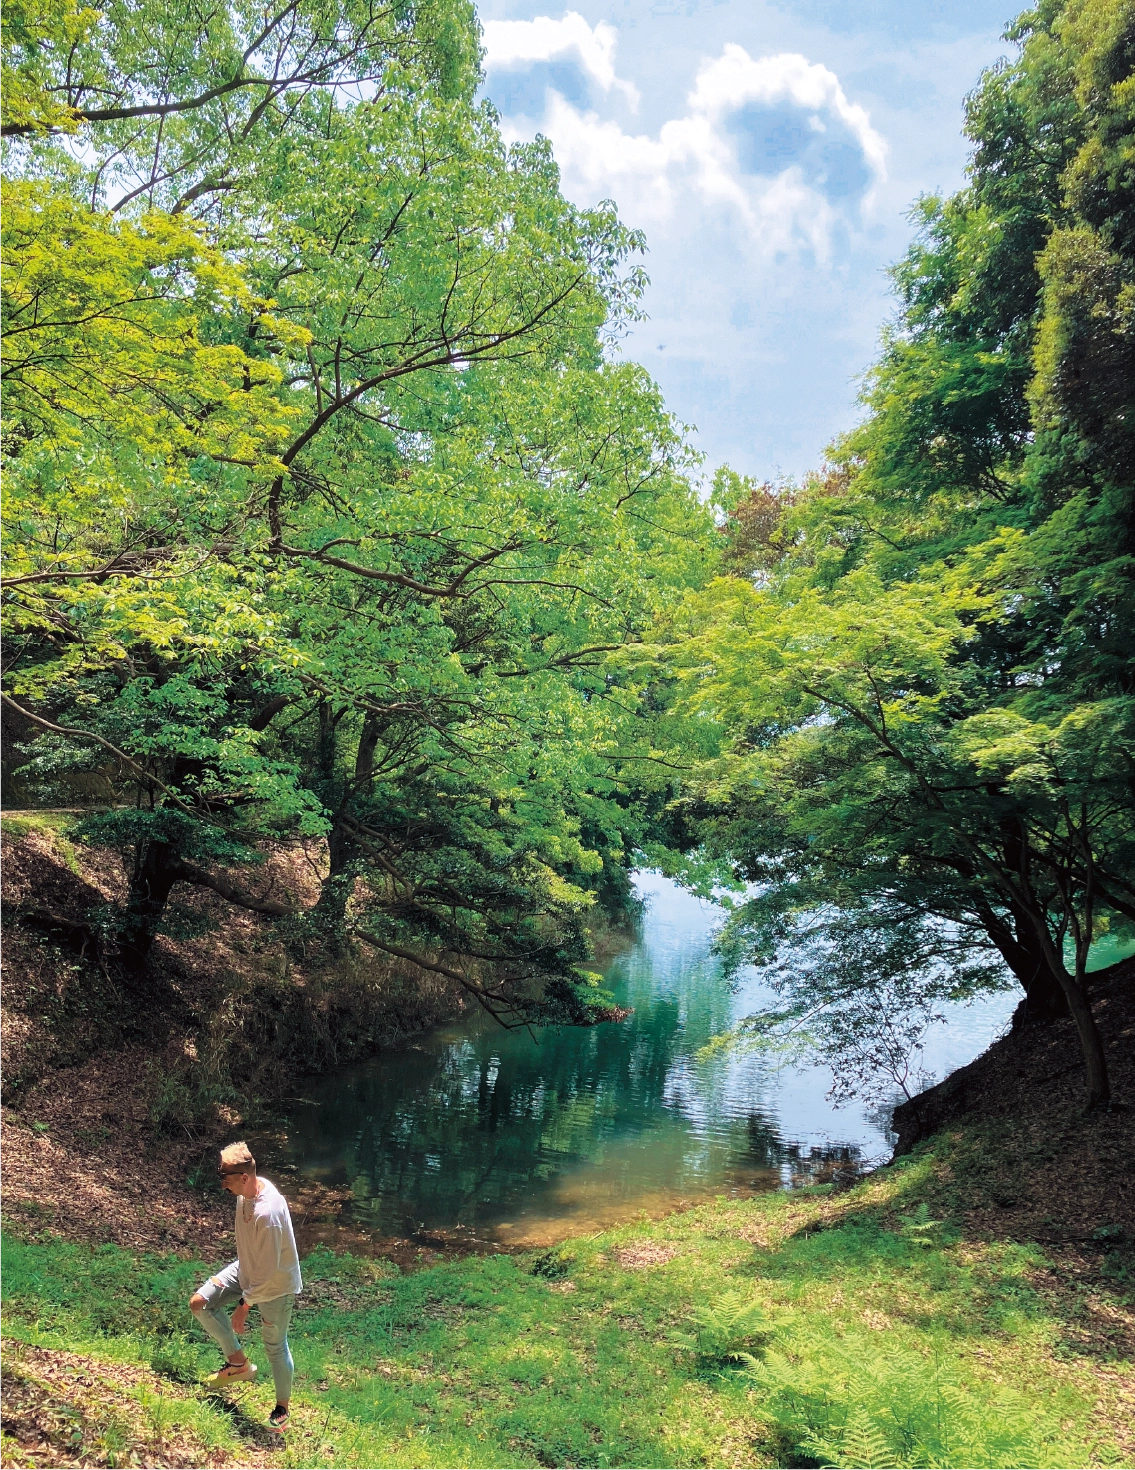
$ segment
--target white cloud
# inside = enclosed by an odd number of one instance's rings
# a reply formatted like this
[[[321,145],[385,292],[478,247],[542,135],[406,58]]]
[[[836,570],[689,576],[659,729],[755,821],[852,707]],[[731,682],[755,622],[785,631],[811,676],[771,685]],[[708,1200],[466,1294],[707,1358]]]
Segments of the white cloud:
[[[672,220],[677,212],[717,208],[741,217],[750,247],[766,255],[805,246],[822,262],[828,261],[836,208],[796,163],[773,173],[754,174],[743,169],[729,119],[747,106],[798,108],[812,131],[823,134],[831,127],[850,135],[861,154],[870,183],[859,202],[863,212],[870,211],[876,189],[886,178],[886,145],[863,108],[849,101],[835,73],[799,54],[787,53],[753,59],[740,45],[726,43],[719,58],[703,60],[687,99],[687,114],[664,122],[656,136],[628,134],[618,122],[578,108],[550,88],[540,129],[552,143],[568,194],[585,203],[612,196],[629,222],[647,224]],[[618,85],[613,68],[616,31],[601,23],[592,30],[580,16],[570,11],[562,21],[490,22],[485,27],[489,65],[544,60],[576,50],[587,70],[607,88]],[[506,131],[519,138],[521,131],[505,122]],[[584,42],[594,48],[584,59]]]
[[[872,127],[866,109],[849,102],[836,75],[821,64],[813,64],[800,54],[782,54],[753,60],[741,46],[727,42],[719,59],[702,64],[688,102],[692,112],[715,121],[753,101],[768,106],[786,102],[811,112],[813,125],[823,126],[819,115],[826,112],[839,119],[856,140],[877,184],[886,178],[886,143]]]
[[[696,223],[701,212],[698,205],[723,208],[740,216],[752,244],[763,253],[778,253],[804,242],[825,261],[833,213],[826,200],[805,182],[799,170],[792,167],[766,179],[741,178],[732,146],[704,115],[695,114],[663,124],[657,137],[627,134],[617,122],[581,112],[553,91],[540,129],[550,140],[569,195],[587,203],[606,196],[616,199],[623,217],[633,224],[664,224],[690,205],[688,224]]]
[[[618,34],[615,28],[602,21],[591,27],[580,13],[569,11],[559,20],[544,16],[528,21],[485,21],[483,31],[486,67],[503,69],[575,56],[583,70],[607,92],[615,89],[622,92],[633,109],[638,107],[639,91],[633,84],[618,77],[613,66]]]

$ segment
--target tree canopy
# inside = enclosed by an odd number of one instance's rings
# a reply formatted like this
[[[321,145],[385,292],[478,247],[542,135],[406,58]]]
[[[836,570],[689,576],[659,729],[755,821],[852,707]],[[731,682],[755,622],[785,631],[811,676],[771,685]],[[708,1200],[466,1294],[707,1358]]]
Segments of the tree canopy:
[[[724,468],[706,504],[691,482],[697,461],[647,373],[612,349],[642,307],[641,239],[608,204],[581,210],[565,200],[547,143],[506,147],[491,106],[478,102],[478,26],[466,0],[296,0],[272,10],[135,0],[99,9],[17,0],[4,11],[5,705],[24,739],[22,780],[57,796],[83,772],[103,793],[85,834],[125,853],[130,897],[92,940],[141,989],[173,888],[191,883],[274,918],[306,954],[360,944],[452,977],[506,1024],[616,1015],[588,968],[587,913],[624,897],[641,852],[700,886],[752,884],[721,940],[732,961],[777,962],[786,1006],[748,1029],[807,1022],[852,1068],[894,1061],[938,999],[1018,982],[1026,1020],[1070,1013],[1081,1035],[1092,1104],[1110,1098],[1088,975],[1092,942],[1135,921],[1135,688],[1129,642],[1135,615],[1132,15],[1128,0],[1046,0],[1012,27],[1017,57],[987,73],[966,105],[972,159],[965,189],[917,202],[915,243],[893,271],[898,310],[864,386],[864,418],[805,484],[764,485]],[[266,847],[322,843],[318,903],[255,881]],[[867,1036],[870,1016],[886,1013],[896,1049]]]
[[[130,898],[107,945],[119,964],[141,977],[174,884],[198,884],[278,918],[331,950],[352,938],[450,975],[503,1020],[604,1018],[612,1009],[586,968],[585,919],[597,893],[623,890],[658,765],[655,727],[637,684],[604,664],[704,575],[711,524],[687,477],[692,458],[647,374],[606,349],[639,308],[641,240],[606,206],[583,212],[564,200],[547,144],[506,148],[491,108],[474,102],[479,40],[464,4],[377,5],[335,1],[264,12],[144,3],[97,11],[9,6],[4,297],[7,701],[35,731],[24,776],[47,789],[83,767],[103,773],[108,809],[89,818],[87,836],[127,851]],[[258,895],[229,875],[271,842],[326,838],[322,899],[302,914],[292,894]]]
[[[737,957],[765,958],[806,937],[821,962],[782,971],[798,1015],[822,1006],[834,973],[861,974],[865,935],[906,928],[909,943],[877,949],[873,975],[880,984],[935,976],[939,997],[997,982],[998,961],[1021,983],[1032,1016],[1072,1012],[1084,1049],[1091,1102],[1109,1101],[1106,1060],[1091,1010],[1088,964],[1092,939],[1135,918],[1135,691],[1129,632],[1135,625],[1135,500],[1132,496],[1135,274],[1131,214],[1132,10],[1117,0],[1051,0],[1017,21],[1018,59],[988,72],[967,104],[967,129],[974,145],[968,186],[951,198],[919,201],[917,240],[893,273],[900,310],[865,386],[865,421],[833,447],[830,467],[800,487],[760,487],[727,472],[718,479],[731,573],[686,603],[660,656],[681,681],[686,706],[721,732],[723,747],[684,798],[683,818],[705,847],[760,890],[736,909],[727,943]]]

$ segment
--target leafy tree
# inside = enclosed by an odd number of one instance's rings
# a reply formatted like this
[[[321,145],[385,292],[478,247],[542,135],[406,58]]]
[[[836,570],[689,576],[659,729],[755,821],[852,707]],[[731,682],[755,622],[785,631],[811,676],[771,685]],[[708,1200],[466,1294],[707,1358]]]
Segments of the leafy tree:
[[[1135,918],[1132,778],[1135,731],[1130,652],[1123,632],[1135,621],[1131,341],[1132,259],[1126,225],[1130,187],[1131,9],[1113,0],[1054,0],[1018,20],[1019,60],[987,74],[968,106],[968,128],[975,145],[969,186],[951,199],[920,202],[920,237],[894,274],[901,310],[866,387],[867,419],[834,448],[832,469],[785,497],[752,490],[725,526],[737,556],[748,524],[763,523],[759,555],[696,598],[670,632],[669,666],[682,678],[687,705],[727,735],[727,753],[707,765],[684,810],[692,831],[741,878],[768,888],[733,919],[735,939],[766,955],[775,926],[820,925],[833,909],[868,933],[882,920],[916,928],[927,976],[960,934],[999,956],[1025,989],[1027,1017],[1071,1013],[1083,1046],[1090,1103],[1109,1102],[1106,1060],[1091,1010],[1087,960],[1093,936]],[[795,985],[799,1003],[830,985],[836,947]]]
[[[234,187],[231,165],[238,158],[247,172],[255,167],[257,130],[278,131],[290,112],[313,95],[339,89],[347,96],[379,94],[397,84],[397,73],[416,70],[448,96],[471,96],[478,76],[478,51],[471,7],[463,0],[421,0],[405,4],[383,4],[370,0],[298,0],[268,8],[242,4],[202,9],[192,3],[165,5],[148,0],[120,0],[99,8],[16,0],[5,11],[3,136],[21,139],[84,130],[103,156],[97,177],[109,166],[122,177],[134,172],[153,190],[192,173],[215,193]]]
[[[10,368],[7,454],[12,475],[9,699],[41,729],[29,766],[46,780],[75,761],[111,763],[119,806],[89,824],[90,836],[126,848],[132,889],[116,940],[118,956],[140,975],[175,884],[198,883],[265,913],[291,913],[290,896],[256,897],[215,868],[255,860],[261,839],[326,833],[328,861],[320,903],[292,928],[333,948],[352,936],[452,975],[502,1018],[600,1019],[611,1011],[584,970],[584,918],[595,888],[624,870],[642,821],[639,771],[655,759],[652,724],[633,679],[603,665],[702,575],[708,522],[684,475],[690,457],[643,371],[606,360],[604,342],[636,309],[643,278],[627,259],[641,244],[608,207],[581,213],[564,201],[546,144],[506,150],[490,109],[472,104],[477,50],[470,14],[461,6],[377,7],[293,5],[276,17],[144,7],[86,19],[69,68],[51,16],[15,36],[10,57],[26,88],[12,146],[11,322],[21,349]]]
[[[713,850],[731,857],[742,879],[774,887],[781,915],[835,906],[873,926],[882,918],[977,934],[1006,961],[1037,1010],[1050,1009],[1053,976],[1081,1033],[1093,1088],[1106,1095],[1106,1063],[1086,998],[1088,950],[1099,920],[1129,912],[1133,827],[1128,786],[1132,750],[1127,702],[1119,699],[1078,707],[1060,722],[1034,720],[990,701],[984,672],[966,648],[979,642],[962,618],[985,613],[968,588],[951,589],[948,576],[884,588],[868,570],[846,575],[831,593],[783,585],[771,594],[731,580],[697,606],[698,623],[682,625],[679,660],[698,708],[740,733],[731,754],[706,771],[697,816]],[[733,925],[760,924],[761,901],[743,908]],[[1074,945],[1072,968],[1065,963],[1065,939]]]
[[[717,946],[730,969],[757,958],[781,1003],[748,1015],[731,1031],[716,1037],[706,1050],[711,1053],[726,1048],[772,1053],[783,1059],[819,1060],[831,1066],[834,1081],[829,1095],[838,1105],[855,1097],[883,1105],[900,1093],[919,1112],[917,1093],[934,1079],[921,1064],[925,1038],[931,1027],[947,1019],[941,1004],[968,1000],[980,992],[1007,988],[1005,968],[981,931],[948,921],[931,921],[902,902],[878,897],[860,909],[825,907],[791,909],[785,889],[775,886],[737,910],[720,935]]]

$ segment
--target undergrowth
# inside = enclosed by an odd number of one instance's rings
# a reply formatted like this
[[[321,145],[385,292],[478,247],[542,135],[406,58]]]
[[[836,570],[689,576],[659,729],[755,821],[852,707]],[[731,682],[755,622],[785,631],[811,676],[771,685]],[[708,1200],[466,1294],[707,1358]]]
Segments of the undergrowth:
[[[537,1256],[468,1257],[403,1275],[389,1263],[316,1252],[304,1263],[307,1288],[291,1334],[298,1372],[292,1431],[270,1464],[351,1466],[635,1466],[750,1465],[1080,1467],[1129,1464],[1130,1362],[1089,1357],[1069,1342],[1065,1308],[1037,1283],[1054,1273],[1035,1244],[967,1242],[937,1198],[932,1216],[924,1197],[949,1145],[942,1142],[840,1197],[812,1191],[714,1203],[652,1224],[638,1223]],[[204,1271],[200,1264],[65,1244],[43,1232],[5,1244],[5,1329],[8,1340],[66,1349],[108,1363],[140,1365],[161,1378],[162,1413],[212,1447],[237,1455],[271,1405],[268,1387],[235,1389],[224,1403],[196,1386],[217,1358],[189,1321],[184,1302]],[[637,1271],[619,1265],[618,1250],[646,1240],[665,1244],[669,1258]],[[1108,1312],[1127,1312],[1130,1280],[1120,1270],[1106,1287]],[[130,1400],[139,1415],[155,1406],[136,1387]]]

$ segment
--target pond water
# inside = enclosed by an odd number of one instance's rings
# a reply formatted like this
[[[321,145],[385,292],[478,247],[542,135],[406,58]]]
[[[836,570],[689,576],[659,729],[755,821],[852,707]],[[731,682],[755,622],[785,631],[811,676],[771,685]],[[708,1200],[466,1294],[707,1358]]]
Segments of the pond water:
[[[606,965],[607,984],[633,1013],[620,1024],[506,1032],[479,1014],[420,1037],[411,1047],[313,1080],[290,1108],[285,1156],[302,1177],[351,1191],[345,1221],[380,1236],[405,1236],[423,1232],[502,1245],[537,1245],[596,1230],[645,1211],[651,1215],[712,1195],[761,1191],[830,1178],[890,1156],[888,1137],[858,1107],[833,1108],[825,1099],[832,1077],[822,1068],[781,1068],[758,1056],[694,1059],[705,1042],[769,998],[755,970],[731,989],[709,949],[722,913],[655,875],[640,874],[637,885],[648,904],[637,943]],[[927,1040],[926,1061],[939,1077],[972,1058],[1003,1030],[1017,997],[1005,994],[957,1011]]]

